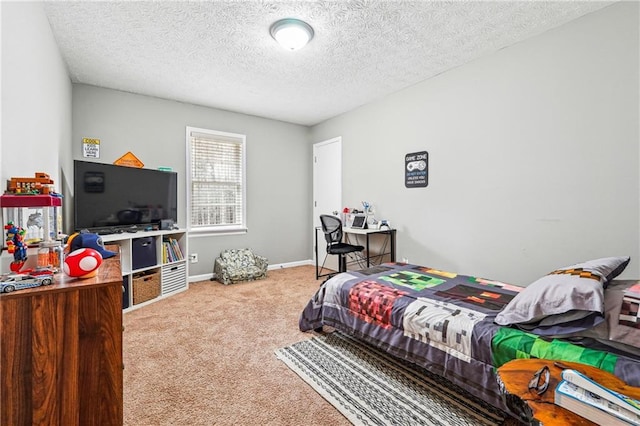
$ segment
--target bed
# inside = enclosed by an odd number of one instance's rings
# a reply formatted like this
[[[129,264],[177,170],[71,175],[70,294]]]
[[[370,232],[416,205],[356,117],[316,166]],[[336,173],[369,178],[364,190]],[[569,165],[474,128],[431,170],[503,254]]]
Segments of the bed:
[[[520,287],[497,281],[417,265],[388,263],[360,271],[337,274],[323,283],[305,307],[300,317],[299,326],[302,331],[316,330],[328,326],[357,337],[396,356],[422,366],[473,393],[492,405],[507,411],[496,378],[496,369],[508,361],[518,358],[539,358],[579,362],[591,365],[614,374],[631,386],[640,386],[640,322],[637,315],[640,302],[640,283],[636,281],[616,281],[615,277],[621,273],[630,261],[628,257],[614,257],[594,260],[557,269],[526,287]]]

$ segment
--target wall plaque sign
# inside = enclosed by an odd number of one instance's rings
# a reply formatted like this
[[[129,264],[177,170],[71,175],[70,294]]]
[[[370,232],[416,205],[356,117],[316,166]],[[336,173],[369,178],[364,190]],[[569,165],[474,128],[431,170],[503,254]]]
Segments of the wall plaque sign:
[[[83,148],[83,158],[100,158],[100,139],[92,138],[82,138]]]
[[[131,167],[140,168],[144,168],[144,163],[141,162],[133,153],[129,151],[114,162],[115,165]]]
[[[405,187],[410,188],[426,187],[428,184],[428,151],[420,151],[422,152],[417,152],[406,154],[405,159]]]

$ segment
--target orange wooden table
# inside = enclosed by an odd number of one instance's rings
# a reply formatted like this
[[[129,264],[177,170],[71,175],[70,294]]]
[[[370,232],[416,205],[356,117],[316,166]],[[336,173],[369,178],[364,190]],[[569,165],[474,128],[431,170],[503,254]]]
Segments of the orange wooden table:
[[[555,388],[561,380],[561,374],[564,369],[555,365],[554,361],[538,359],[521,359],[508,362],[498,369],[498,379],[501,384],[506,404],[514,413],[519,415],[521,420],[530,424],[547,426],[558,425],[597,425],[592,422],[565,409],[554,404]],[[580,372],[606,387],[635,399],[640,399],[640,388],[630,386],[612,374],[588,365],[572,362],[561,362],[562,365]],[[549,366],[550,380],[547,391],[540,395],[528,388],[529,383],[535,373],[544,366]]]

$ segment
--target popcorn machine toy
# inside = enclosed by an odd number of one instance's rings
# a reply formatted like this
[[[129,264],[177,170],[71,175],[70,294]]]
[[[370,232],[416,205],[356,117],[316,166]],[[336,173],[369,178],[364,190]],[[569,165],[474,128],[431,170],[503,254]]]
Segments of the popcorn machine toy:
[[[55,241],[58,237],[62,219],[61,214],[61,196],[47,194],[27,195],[21,195],[5,194],[0,197],[5,234],[4,245],[9,253],[13,254],[13,260],[11,264],[11,270],[17,272],[22,268],[27,258],[27,246],[42,245]]]

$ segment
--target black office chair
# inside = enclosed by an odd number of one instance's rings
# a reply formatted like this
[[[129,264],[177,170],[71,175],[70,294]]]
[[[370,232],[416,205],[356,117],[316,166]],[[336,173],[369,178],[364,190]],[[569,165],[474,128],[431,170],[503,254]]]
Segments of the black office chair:
[[[342,241],[343,237],[342,222],[338,217],[330,215],[320,215],[320,219],[327,246],[326,250],[327,254],[337,255],[339,259],[339,272],[346,272],[347,268],[346,255],[350,253],[363,251],[365,246],[348,244]],[[327,257],[326,255],[321,268],[323,268]]]

